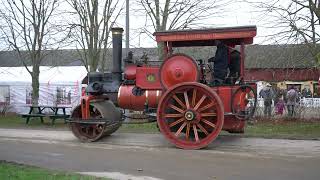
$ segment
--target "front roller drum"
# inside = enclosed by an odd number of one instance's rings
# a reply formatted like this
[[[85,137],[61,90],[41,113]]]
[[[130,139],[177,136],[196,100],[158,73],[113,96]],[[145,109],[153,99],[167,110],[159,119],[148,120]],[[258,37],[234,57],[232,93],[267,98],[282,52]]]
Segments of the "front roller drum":
[[[102,101],[96,100],[94,102],[90,102],[90,107],[89,105],[90,111],[90,119],[107,119],[113,122],[112,125],[98,124],[90,124],[74,123],[70,123],[70,125],[69,126],[72,132],[80,141],[85,142],[92,142],[96,141],[105,136],[107,136],[111,134],[117,130],[121,125],[122,121],[121,120],[121,114],[120,110],[116,107],[114,105],[111,101],[107,101],[103,100]],[[73,111],[71,115],[72,120],[73,119],[81,119],[86,122],[86,119],[82,119],[81,105],[78,105]]]
[[[179,84],[167,90],[160,100],[157,113],[157,123],[163,135],[172,143],[179,148],[188,149],[199,149],[208,146],[219,134],[223,126],[224,120],[224,111],[222,102],[216,92],[207,86],[196,82],[188,82]]]

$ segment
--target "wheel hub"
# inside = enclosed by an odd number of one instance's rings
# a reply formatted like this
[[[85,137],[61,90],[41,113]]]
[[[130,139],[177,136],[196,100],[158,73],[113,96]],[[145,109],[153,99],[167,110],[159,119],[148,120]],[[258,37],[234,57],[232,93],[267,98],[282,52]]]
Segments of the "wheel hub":
[[[196,116],[194,112],[190,110],[189,110],[187,111],[186,111],[185,115],[184,115],[186,120],[189,121],[190,121],[194,120]]]

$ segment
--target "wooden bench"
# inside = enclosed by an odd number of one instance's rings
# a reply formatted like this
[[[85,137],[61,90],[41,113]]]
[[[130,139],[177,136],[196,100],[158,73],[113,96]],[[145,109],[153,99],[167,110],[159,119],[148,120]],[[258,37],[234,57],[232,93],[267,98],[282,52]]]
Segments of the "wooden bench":
[[[22,119],[23,118],[26,118],[26,124],[28,124],[30,120],[30,118],[40,118],[42,124],[44,122],[42,118],[47,117],[51,119],[52,121],[52,125],[54,124],[56,119],[64,119],[64,120],[66,124],[66,119],[70,117],[66,113],[66,108],[70,108],[72,107],[60,106],[44,106],[36,105],[33,105],[29,106],[30,109],[28,114],[21,114]],[[45,109],[48,109],[52,112],[50,113],[45,113],[44,111]],[[59,109],[63,110],[62,111],[62,114],[58,114]],[[35,113],[35,108],[38,111],[36,112]]]
[[[45,114],[21,114],[22,119],[23,118],[26,118],[26,124],[28,124],[30,120],[30,118],[35,117],[39,117],[41,119],[41,123],[45,122],[43,121],[43,117],[47,117],[46,116]]]

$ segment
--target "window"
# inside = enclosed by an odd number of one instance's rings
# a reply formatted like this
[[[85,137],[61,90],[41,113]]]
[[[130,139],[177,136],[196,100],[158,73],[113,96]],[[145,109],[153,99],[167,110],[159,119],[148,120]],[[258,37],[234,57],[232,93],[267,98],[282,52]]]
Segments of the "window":
[[[294,89],[299,91],[300,93],[301,91],[301,84],[287,84],[287,90],[290,90],[291,87],[295,88]]]
[[[8,86],[0,86],[0,105],[5,105],[10,104],[10,87]]]
[[[56,98],[56,104],[59,105],[70,105],[71,103],[71,88],[69,87],[57,87]]]

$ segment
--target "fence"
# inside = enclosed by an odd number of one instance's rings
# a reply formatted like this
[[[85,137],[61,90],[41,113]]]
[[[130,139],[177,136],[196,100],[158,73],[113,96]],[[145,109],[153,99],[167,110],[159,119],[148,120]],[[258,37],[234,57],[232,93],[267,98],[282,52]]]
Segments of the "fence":
[[[295,117],[300,118],[310,119],[315,118],[319,119],[320,117],[320,98],[301,98],[297,105],[295,109]],[[265,115],[264,114],[264,105],[263,100],[262,98],[258,98],[257,103],[257,107],[255,112],[255,116],[257,117]],[[272,114],[276,114],[274,112],[275,108],[273,103],[272,108]]]
[[[320,98],[302,98],[300,101],[300,106],[309,107],[320,107]]]

